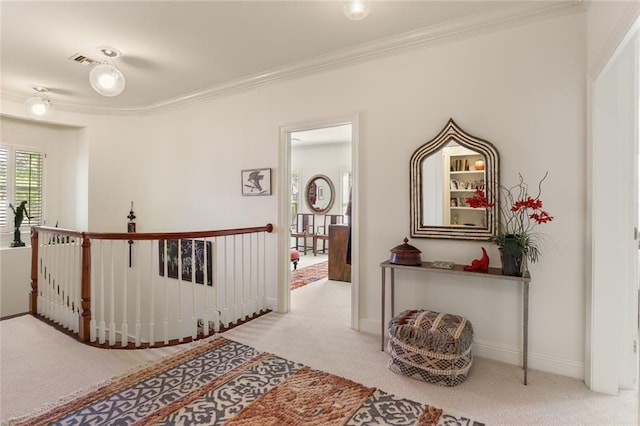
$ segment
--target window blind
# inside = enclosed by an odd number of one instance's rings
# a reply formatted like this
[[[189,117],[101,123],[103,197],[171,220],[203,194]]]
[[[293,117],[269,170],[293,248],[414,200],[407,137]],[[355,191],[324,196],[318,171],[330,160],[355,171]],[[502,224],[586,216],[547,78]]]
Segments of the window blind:
[[[22,225],[23,231],[31,225],[41,225],[43,218],[43,185],[44,153],[11,145],[0,145],[0,229],[4,232],[12,232],[14,225],[13,219],[14,215],[8,204],[13,204],[15,209],[23,201],[27,201],[27,210],[31,219],[24,218]]]
[[[16,205],[23,201],[27,200],[27,210],[31,219],[25,218],[23,225],[38,225],[42,223],[42,210],[43,201],[42,197],[43,193],[42,189],[43,173],[43,157],[42,153],[17,150],[15,150],[15,201]]]

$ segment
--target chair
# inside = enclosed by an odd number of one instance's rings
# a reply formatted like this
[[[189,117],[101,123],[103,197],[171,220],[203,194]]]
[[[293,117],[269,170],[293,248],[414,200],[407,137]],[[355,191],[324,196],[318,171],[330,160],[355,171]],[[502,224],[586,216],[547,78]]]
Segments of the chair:
[[[318,240],[322,241],[322,253],[326,253],[328,249],[327,245],[329,237],[329,225],[343,224],[344,220],[343,215],[331,214],[325,214],[324,217],[324,225],[318,227],[318,232],[314,236],[314,244],[313,242],[314,255],[318,254],[317,253],[317,242]]]
[[[309,248],[313,249],[313,247],[307,244],[307,239],[311,239],[313,243],[313,236],[315,229],[315,215],[307,213],[298,213],[296,217],[296,226],[294,230],[291,234],[291,238],[295,238],[295,245],[291,248],[302,251],[306,255],[308,247]],[[302,245],[298,242],[302,238]]]

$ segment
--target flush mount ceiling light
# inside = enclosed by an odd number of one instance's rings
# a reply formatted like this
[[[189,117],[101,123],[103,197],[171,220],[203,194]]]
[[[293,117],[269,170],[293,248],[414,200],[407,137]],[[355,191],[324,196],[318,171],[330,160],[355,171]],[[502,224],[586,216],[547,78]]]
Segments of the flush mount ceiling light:
[[[109,59],[116,58],[122,55],[118,50],[108,47],[100,47],[98,48],[106,57],[106,59],[91,70],[89,78],[92,87],[101,95],[110,97],[119,95],[125,89],[125,79],[121,71],[113,65],[108,62]]]
[[[344,6],[344,12],[347,17],[352,20],[360,20],[365,18],[369,14],[370,10],[370,0],[349,0]]]
[[[49,89],[45,87],[36,85],[30,87],[35,92],[33,96],[27,99],[25,103],[26,112],[29,117],[37,119],[41,119],[49,117],[53,111],[53,106],[46,93],[48,93]]]

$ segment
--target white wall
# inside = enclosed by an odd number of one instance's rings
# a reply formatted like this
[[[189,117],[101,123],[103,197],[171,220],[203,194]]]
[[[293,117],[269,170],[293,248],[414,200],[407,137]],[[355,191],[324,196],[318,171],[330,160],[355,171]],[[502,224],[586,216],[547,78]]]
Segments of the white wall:
[[[540,263],[531,265],[530,367],[581,377],[584,352],[584,266],[583,245],[585,184],[583,170],[585,159],[585,51],[584,16],[576,15],[423,49],[178,108],[158,114],[132,117],[100,116],[60,113],[59,120],[85,125],[89,144],[89,228],[102,231],[124,230],[130,201],[134,199],[139,231],[207,229],[276,223],[278,212],[277,197],[241,197],[240,192],[240,169],[278,166],[279,127],[360,112],[359,186],[360,252],[360,320],[362,330],[379,333],[380,262],[388,258],[390,250],[409,234],[409,158],[414,150],[437,133],[451,116],[468,132],[493,142],[501,154],[501,181],[510,185],[521,172],[529,182],[536,182],[548,169],[551,173],[543,194],[545,206],[557,219],[543,228],[548,237]],[[477,354],[520,363],[521,291],[517,285],[489,280],[476,281],[406,273],[397,274],[397,308],[426,307],[465,315],[474,323]],[[485,243],[423,239],[410,242],[422,250],[424,259],[445,259],[467,264],[479,256],[481,244],[488,248],[494,267],[499,264],[497,248]],[[19,106],[6,103],[2,107],[17,110]]]

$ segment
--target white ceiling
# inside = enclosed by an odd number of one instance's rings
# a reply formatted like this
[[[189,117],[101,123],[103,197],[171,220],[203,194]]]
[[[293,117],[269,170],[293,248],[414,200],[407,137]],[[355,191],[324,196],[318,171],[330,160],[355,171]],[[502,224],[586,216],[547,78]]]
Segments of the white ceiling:
[[[292,148],[297,148],[311,145],[333,143],[350,143],[352,139],[352,124],[342,124],[344,125],[333,126],[308,130],[293,132],[291,134]]]
[[[472,30],[478,32],[489,26],[513,24],[534,17],[563,13],[581,3],[574,1],[373,1],[370,15],[362,21],[350,21],[342,12],[342,1],[129,1],[123,2],[103,1],[1,1],[0,5],[1,75],[1,96],[17,100],[26,99],[31,93],[30,85],[38,84],[50,88],[50,99],[59,108],[88,112],[122,113],[153,109],[237,90],[332,67],[413,46],[437,41]],[[127,80],[124,93],[114,98],[103,97],[92,90],[88,81],[89,68],[67,59],[77,53],[96,59],[102,59],[97,46],[109,46],[122,51],[122,57],[115,60]]]

